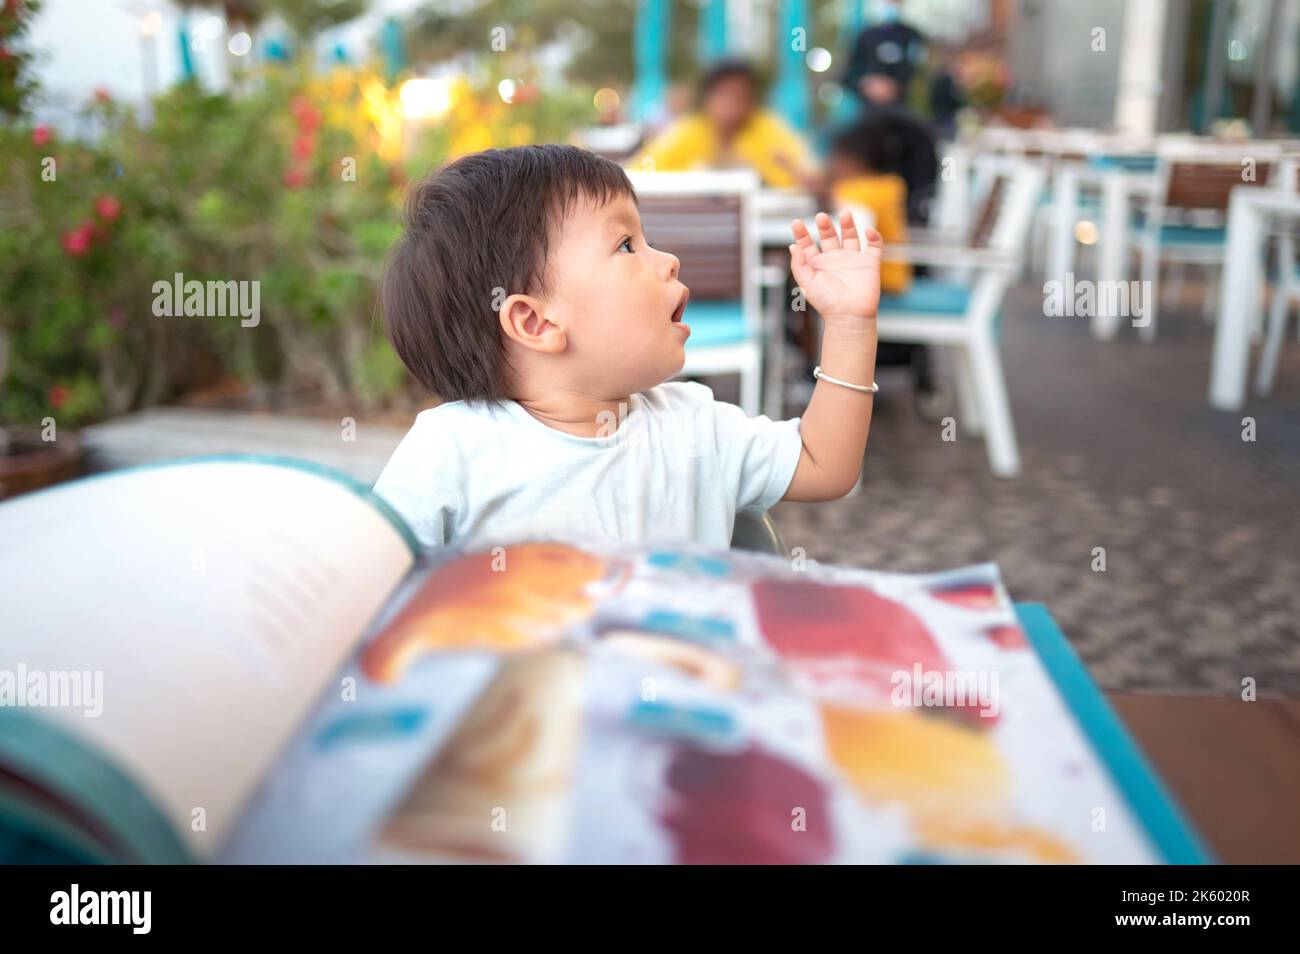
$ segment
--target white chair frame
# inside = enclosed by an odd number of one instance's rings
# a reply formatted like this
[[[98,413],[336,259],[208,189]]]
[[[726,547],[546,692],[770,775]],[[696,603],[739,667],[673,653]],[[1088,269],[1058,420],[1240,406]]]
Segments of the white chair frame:
[[[1002,173],[1007,179],[998,213],[986,247],[910,244],[887,249],[887,255],[920,264],[954,267],[968,274],[972,288],[966,314],[958,319],[949,314],[905,313],[882,314],[878,320],[879,340],[933,344],[948,349],[953,356],[962,424],[967,433],[984,435],[991,472],[1000,477],[1013,477],[1020,472],[1020,457],[994,325],[1008,288],[1023,266],[1026,242],[1046,176],[1038,165],[999,158],[981,160],[981,178]]]
[[[1219,165],[1239,163],[1246,158],[1254,159],[1260,166],[1275,163],[1282,151],[1275,144],[1253,142],[1227,147],[1220,145],[1208,146],[1203,143],[1173,141],[1163,143],[1158,150],[1153,197],[1145,229],[1136,244],[1141,264],[1141,281],[1148,283],[1148,320],[1138,331],[1140,339],[1149,343],[1156,338],[1159,308],[1160,266],[1163,261],[1180,265],[1199,265],[1207,270],[1222,269],[1225,251],[1217,244],[1161,243],[1159,236],[1171,210],[1166,206],[1171,171],[1174,163],[1185,164],[1202,163]],[[1211,317],[1218,298],[1217,285],[1205,294],[1205,316]],[[1181,290],[1181,271],[1174,285]],[[1226,226],[1226,208],[1223,212],[1223,222]]]
[[[1291,304],[1300,298],[1300,284],[1297,280],[1296,270],[1300,265],[1296,257],[1295,232],[1288,227],[1279,237],[1277,262],[1278,278],[1270,308],[1264,346],[1257,371],[1256,391],[1262,398],[1271,395]],[[1300,185],[1297,181],[1297,172],[1300,165],[1300,155],[1286,155],[1276,165],[1274,175],[1278,178],[1275,187],[1285,192],[1294,193]]]

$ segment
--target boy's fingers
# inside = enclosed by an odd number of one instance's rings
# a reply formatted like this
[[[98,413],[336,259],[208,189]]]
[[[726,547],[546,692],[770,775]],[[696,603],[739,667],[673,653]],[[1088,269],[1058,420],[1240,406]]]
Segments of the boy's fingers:
[[[807,253],[804,249],[794,244],[788,246],[791,256],[791,272],[794,277],[796,284],[802,284],[807,276]]]
[[[866,250],[874,255],[878,261],[883,255],[883,238],[879,232],[873,228],[867,228],[864,233],[865,245]]]
[[[843,249],[855,251],[860,250],[859,237],[853,215],[847,208],[840,212],[840,219]]]
[[[797,219],[792,222],[792,232],[798,246],[804,249],[815,249],[815,243],[802,219]]]
[[[818,227],[820,244],[822,251],[840,248],[840,240],[830,216],[823,212],[819,212],[815,220]]]

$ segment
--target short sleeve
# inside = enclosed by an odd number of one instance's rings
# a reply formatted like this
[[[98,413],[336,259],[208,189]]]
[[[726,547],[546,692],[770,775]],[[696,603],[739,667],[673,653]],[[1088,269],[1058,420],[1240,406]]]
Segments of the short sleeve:
[[[436,444],[417,424],[395,450],[374,486],[374,491],[388,503],[407,524],[421,545],[428,548],[446,545],[454,535],[458,493],[446,469],[449,461],[437,453]]]
[[[711,400],[714,431],[723,473],[736,493],[736,510],[768,510],[782,498],[788,489],[796,471],[803,448],[799,418],[775,421],[766,416],[749,417],[740,407],[728,403]]]

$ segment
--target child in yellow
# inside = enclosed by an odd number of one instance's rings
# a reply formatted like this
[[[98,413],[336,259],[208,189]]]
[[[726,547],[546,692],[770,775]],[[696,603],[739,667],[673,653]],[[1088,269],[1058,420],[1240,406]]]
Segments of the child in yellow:
[[[649,167],[656,171],[684,171],[742,167],[756,170],[765,186],[780,188],[805,187],[815,179],[816,169],[811,151],[800,135],[775,114],[759,108],[759,82],[751,66],[741,61],[725,61],[712,68],[702,81],[698,110],[677,120],[645,146],[628,166],[636,172]]]
[[[882,237],[887,247],[905,243],[907,235],[907,184],[901,176],[883,171],[886,166],[884,138],[873,127],[863,124],[844,130],[833,139],[828,164],[828,175],[834,207],[860,206],[871,210],[875,217],[875,227]],[[912,267],[905,262],[885,260],[881,269],[881,289],[883,294],[902,294],[909,289],[912,277]]]

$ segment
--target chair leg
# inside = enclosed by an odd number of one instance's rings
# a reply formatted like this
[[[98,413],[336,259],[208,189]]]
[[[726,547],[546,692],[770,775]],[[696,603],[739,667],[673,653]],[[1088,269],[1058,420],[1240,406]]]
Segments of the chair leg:
[[[1281,345],[1287,320],[1290,301],[1288,289],[1280,282],[1274,289],[1274,296],[1270,312],[1266,338],[1257,373],[1256,392],[1262,397],[1267,396],[1272,392]]]
[[[1203,296],[1202,315],[1203,320],[1206,325],[1213,325],[1217,317],[1219,293],[1220,266],[1208,263],[1205,267],[1205,292]],[[1257,315],[1256,326],[1252,331],[1252,338],[1257,337],[1262,329],[1258,315]]]
[[[776,343],[768,345],[764,358],[762,378],[762,397],[763,413],[774,420],[780,419],[784,409],[784,386],[785,342],[781,337]]]
[[[780,419],[784,409],[784,376],[786,353],[787,302],[784,294],[785,288],[784,283],[768,287],[764,310],[763,393],[763,413],[775,420]]]
[[[985,442],[991,469],[997,477],[1015,477],[1020,471],[1019,452],[1001,364],[996,343],[989,337],[980,334],[972,341],[969,350],[975,386],[979,399],[986,431]]]
[[[1139,336],[1142,341],[1149,343],[1155,339],[1159,306],[1159,256],[1158,249],[1148,246],[1143,249],[1142,258],[1142,279],[1146,284],[1147,294],[1145,295],[1147,306],[1146,325],[1139,327]]]
[[[1162,287],[1162,292],[1166,297],[1166,302],[1176,308],[1181,304],[1184,290],[1186,266],[1183,262],[1177,262],[1170,263],[1169,272],[1170,280]]]
[[[965,346],[944,349],[952,369],[958,403],[959,422],[964,433],[974,437],[981,437],[985,431],[981,417],[979,398],[976,392],[969,351]]]
[[[756,345],[747,355],[740,370],[740,392],[741,406],[747,415],[752,417],[761,414],[761,385],[762,365],[760,348]]]

